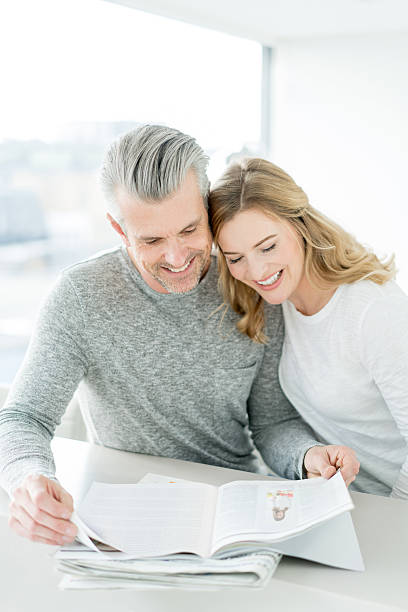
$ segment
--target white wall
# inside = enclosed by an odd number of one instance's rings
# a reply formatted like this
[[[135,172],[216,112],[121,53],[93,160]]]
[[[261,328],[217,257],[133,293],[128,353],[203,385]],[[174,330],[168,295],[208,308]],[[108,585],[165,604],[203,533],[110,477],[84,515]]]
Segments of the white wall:
[[[272,160],[289,172],[304,189],[315,206],[339,222],[358,237],[360,241],[371,246],[380,254],[395,252],[399,269],[398,282],[408,292],[408,33],[399,33],[284,41],[277,44],[275,57],[272,144]]]

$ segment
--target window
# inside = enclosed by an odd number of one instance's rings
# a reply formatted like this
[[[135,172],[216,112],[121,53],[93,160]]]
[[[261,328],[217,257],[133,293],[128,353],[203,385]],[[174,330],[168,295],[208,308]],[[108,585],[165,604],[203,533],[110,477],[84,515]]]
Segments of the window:
[[[107,145],[121,133],[143,122],[165,123],[195,136],[211,157],[210,179],[220,174],[229,155],[242,150],[257,154],[260,135],[261,46],[252,42],[155,16],[99,0],[15,0],[2,4],[0,10],[0,52],[6,60],[2,75],[3,111],[0,118],[0,280],[2,291],[0,306],[0,382],[10,382],[20,364],[41,300],[61,268],[96,251],[117,244],[116,237],[105,219],[103,198],[98,185],[98,172]]]

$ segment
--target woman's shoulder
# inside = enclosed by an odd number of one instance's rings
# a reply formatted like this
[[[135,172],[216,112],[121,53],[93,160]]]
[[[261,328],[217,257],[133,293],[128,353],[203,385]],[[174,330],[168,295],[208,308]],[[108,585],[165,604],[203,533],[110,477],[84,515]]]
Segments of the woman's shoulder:
[[[370,304],[376,301],[387,301],[391,302],[397,300],[408,301],[408,297],[395,281],[388,281],[381,285],[368,279],[365,279],[341,286],[342,296],[345,301],[351,299]]]
[[[354,283],[355,287],[349,286],[349,296],[354,298],[347,301],[354,302],[353,311],[355,327],[354,341],[359,347],[359,352],[361,360],[371,373],[381,374],[381,368],[388,368],[392,370],[398,360],[402,363],[406,363],[408,342],[408,297],[395,281],[389,281],[381,286],[371,281],[366,280]]]
[[[341,299],[338,307],[361,323],[368,318],[375,320],[379,317],[391,316],[395,313],[403,312],[408,314],[408,296],[399,286],[395,281],[388,281],[381,285],[367,279],[347,284],[341,287]]]

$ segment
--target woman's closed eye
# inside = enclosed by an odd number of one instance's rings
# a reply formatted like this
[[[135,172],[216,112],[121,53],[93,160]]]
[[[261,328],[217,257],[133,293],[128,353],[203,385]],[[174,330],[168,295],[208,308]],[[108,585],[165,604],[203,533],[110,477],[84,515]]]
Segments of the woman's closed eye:
[[[262,249],[263,254],[264,253],[272,251],[275,248],[276,244],[277,243],[274,243],[268,247]]]
[[[239,262],[241,259],[242,261],[242,256],[240,256],[234,259],[232,259],[228,258],[228,263],[231,264],[235,264]]]
[[[235,264],[239,262],[243,259],[243,256],[238,256],[240,257],[232,258],[227,258],[228,263],[231,265]],[[261,249],[262,254],[263,253],[267,253],[271,251],[276,247],[276,243],[273,243],[273,244],[267,247]]]

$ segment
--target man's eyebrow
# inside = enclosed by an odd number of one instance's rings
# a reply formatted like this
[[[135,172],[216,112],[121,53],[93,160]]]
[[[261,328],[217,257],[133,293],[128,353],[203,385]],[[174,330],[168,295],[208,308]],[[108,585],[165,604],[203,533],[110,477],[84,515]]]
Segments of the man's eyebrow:
[[[164,238],[161,236],[139,236],[135,234],[134,233],[135,238],[140,241],[147,241],[158,240]],[[198,219],[194,220],[178,232],[180,234],[187,230],[189,228],[195,226],[199,224],[202,218],[202,216],[201,215]]]
[[[259,246],[269,239],[277,236],[277,234],[272,234],[264,238],[253,246],[252,248],[255,248]],[[223,251],[223,254],[226,255],[236,255],[240,253],[236,252],[231,252]]]
[[[188,228],[197,226],[201,221],[202,220],[202,216],[201,214],[199,218],[194,220],[182,229],[179,233],[182,233],[188,229]]]

